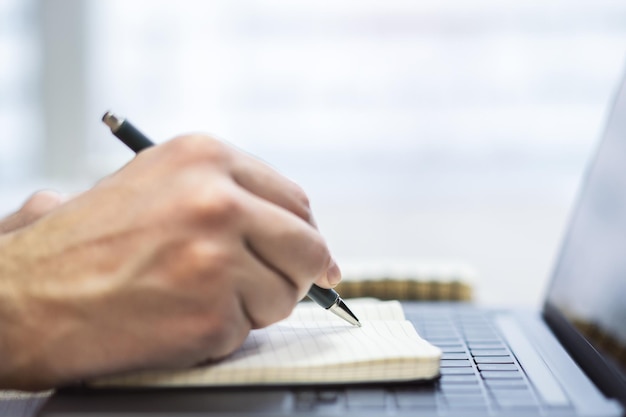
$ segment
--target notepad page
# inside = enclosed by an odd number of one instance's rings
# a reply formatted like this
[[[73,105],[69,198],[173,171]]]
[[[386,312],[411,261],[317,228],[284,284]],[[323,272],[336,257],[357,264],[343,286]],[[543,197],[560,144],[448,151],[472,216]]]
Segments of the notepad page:
[[[394,300],[390,301],[382,301],[370,298],[359,298],[357,299],[351,299],[345,302],[352,312],[358,317],[360,321],[383,320],[396,321],[405,319],[404,313],[400,302]],[[312,302],[301,302],[287,319],[291,321],[324,321],[343,322],[343,319],[329,311]]]
[[[264,329],[253,330],[240,349],[221,362],[182,371],[150,372],[100,380],[95,385],[120,386],[209,386],[275,384],[304,384],[391,381],[426,379],[438,376],[440,350],[419,337],[411,323],[407,321],[391,321],[373,320],[363,322],[363,326],[359,328],[344,323],[301,321],[283,321]]]

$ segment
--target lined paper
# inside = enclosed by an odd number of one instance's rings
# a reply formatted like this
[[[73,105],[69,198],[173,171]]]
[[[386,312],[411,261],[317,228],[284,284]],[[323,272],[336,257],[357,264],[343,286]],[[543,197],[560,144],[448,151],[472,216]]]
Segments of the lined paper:
[[[381,301],[370,298],[349,299],[348,305],[351,310],[361,321],[382,320],[397,321],[406,319],[400,302],[395,300],[389,301]],[[290,316],[285,320],[296,321],[333,321],[339,323],[344,323],[344,320],[331,312],[323,309],[318,305],[312,302],[304,302],[299,304]]]
[[[185,370],[173,371],[147,372],[96,381],[94,385],[119,386],[210,386],[274,384],[311,384],[413,380],[435,378],[438,374],[441,351],[418,336],[411,322],[404,320],[388,320],[362,319],[363,326],[358,328],[339,320],[303,320],[325,311],[319,307],[311,309],[306,306],[298,306],[298,311],[288,319],[263,329],[253,330],[240,348],[229,357],[217,363]],[[376,310],[375,304],[381,306],[381,313],[371,312],[372,317],[385,317],[385,308],[389,312],[390,305],[369,302],[367,306],[358,306],[359,315],[367,309]]]

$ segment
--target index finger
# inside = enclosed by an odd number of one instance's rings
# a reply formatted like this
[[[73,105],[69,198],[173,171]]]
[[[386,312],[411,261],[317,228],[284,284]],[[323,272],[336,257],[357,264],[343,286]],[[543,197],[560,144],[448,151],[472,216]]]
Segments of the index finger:
[[[254,194],[279,206],[293,213],[307,222],[317,229],[317,227],[312,214],[308,197],[301,187],[291,180],[282,175],[265,163],[244,152],[234,150],[239,153],[240,157],[235,159],[231,173],[235,181],[241,186]]]
[[[236,150],[239,154],[233,163],[231,175],[237,184],[259,197],[275,204],[291,212],[305,221],[317,230],[317,225],[312,213],[307,195],[299,185],[282,175],[268,165],[246,153]],[[341,279],[341,272],[332,256],[326,273],[315,280],[317,284],[328,289],[337,285]]]

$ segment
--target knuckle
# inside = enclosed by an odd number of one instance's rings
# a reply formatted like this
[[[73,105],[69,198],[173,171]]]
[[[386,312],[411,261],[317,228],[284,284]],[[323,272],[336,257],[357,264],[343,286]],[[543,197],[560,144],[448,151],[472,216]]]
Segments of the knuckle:
[[[193,193],[190,197],[192,201],[190,204],[194,217],[215,221],[220,224],[230,224],[241,216],[243,209],[243,204],[237,194],[235,188],[226,184],[217,182],[212,183],[210,190],[208,187],[201,191]]]
[[[297,184],[292,182],[291,189],[290,191],[295,201],[299,208],[302,212],[303,217],[308,221],[312,216],[310,205],[310,200],[308,196],[302,187]]]
[[[221,288],[227,291],[231,284],[230,282],[233,267],[237,265],[237,260],[234,254],[221,244],[205,239],[198,239],[184,245],[182,250],[177,253],[174,268],[181,268],[182,272],[178,275],[185,281],[188,288],[194,288],[200,291],[214,291]]]
[[[290,285],[285,287],[287,288],[288,294],[282,297],[281,302],[276,304],[275,315],[271,324],[286,318],[291,314],[299,299],[299,294],[296,287]]]
[[[28,216],[40,216],[50,211],[62,203],[63,198],[60,193],[48,190],[43,190],[35,193],[30,197],[26,201],[21,208],[20,212]]]
[[[290,315],[299,299],[299,293],[296,287],[292,285],[283,285],[282,294],[278,297],[274,297],[271,306],[260,311],[258,316],[254,317],[253,326],[255,328],[263,328],[286,318]]]
[[[214,259],[216,256],[212,248],[207,242],[200,240],[195,240],[186,244],[180,254],[180,260],[184,267],[193,273],[197,273],[206,270],[208,266],[215,263]]]
[[[219,165],[227,162],[230,158],[229,148],[222,142],[206,134],[191,134],[174,138],[170,143],[176,153],[183,156],[183,158],[188,158]]]
[[[292,182],[292,189],[291,191],[294,196],[294,197],[298,203],[305,207],[309,207],[310,205],[310,200],[308,196],[302,187],[297,184]]]
[[[233,323],[233,312],[236,307],[227,305],[220,308],[212,315],[211,319],[205,321],[203,342],[210,350],[213,357],[218,358],[230,354],[242,344],[249,332],[251,328],[250,324],[242,320],[236,320]]]
[[[226,353],[234,342],[233,339],[236,339],[236,333],[234,330],[233,326],[229,325],[228,321],[224,319],[221,315],[217,315],[214,319],[209,322],[205,331],[211,344],[219,351]]]

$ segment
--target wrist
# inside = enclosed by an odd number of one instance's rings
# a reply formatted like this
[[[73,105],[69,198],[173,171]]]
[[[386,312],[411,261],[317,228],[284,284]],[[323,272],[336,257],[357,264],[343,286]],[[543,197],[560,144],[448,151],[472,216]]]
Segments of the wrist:
[[[22,288],[26,277],[20,276],[16,267],[20,260],[12,254],[12,245],[15,237],[13,233],[0,235],[0,358],[0,389],[29,389],[28,382],[30,372],[27,371],[34,347],[38,345],[37,334],[32,327],[35,323],[26,319],[27,308]]]

